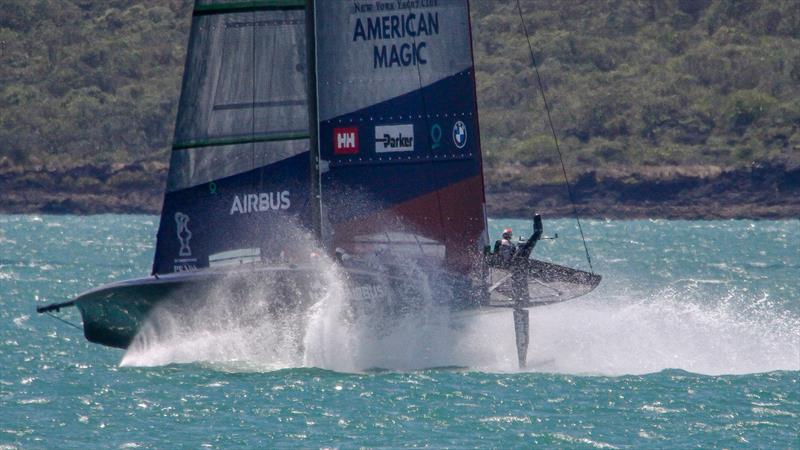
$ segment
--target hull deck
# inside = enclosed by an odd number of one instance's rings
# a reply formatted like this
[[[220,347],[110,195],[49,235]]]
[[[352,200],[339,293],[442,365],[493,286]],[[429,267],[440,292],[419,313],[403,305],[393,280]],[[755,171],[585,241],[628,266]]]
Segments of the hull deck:
[[[232,298],[263,295],[264,314],[284,314],[306,310],[325,295],[325,268],[318,265],[273,265],[253,264],[246,267],[231,269],[209,269],[122,281],[85,292],[71,301],[39,308],[39,312],[56,311],[63,307],[76,306],[81,313],[85,337],[91,342],[118,348],[127,348],[150,315],[159,307],[167,307],[171,311],[192,311],[202,307],[215,296],[224,296]],[[405,299],[421,297],[423,281],[382,271],[351,267],[343,267],[344,288],[349,299],[361,303],[374,303],[403,310]],[[444,298],[445,293],[439,293],[438,298]]]
[[[216,296],[228,297],[238,301],[256,301],[263,305],[259,313],[276,315],[305,311],[325,296],[331,268],[320,264],[288,265],[249,264],[234,267],[215,268],[128,280],[110,284],[86,292],[71,301],[37,308],[39,312],[57,311],[63,307],[76,306],[81,313],[85,337],[91,342],[124,349],[128,347],[150,315],[161,306],[179,314],[198,310]],[[469,278],[442,274],[432,276],[429,272],[414,275],[397,268],[380,270],[358,266],[338,266],[348,301],[357,306],[368,304],[379,305],[386,314],[399,314],[413,306],[414,300],[430,296],[433,301],[444,304],[460,314],[479,314],[507,308],[524,309],[561,302],[588,293],[601,281],[599,276],[576,270],[532,260],[526,291],[529,301],[513,302],[511,273],[504,270],[492,270],[488,277],[490,285],[477,288]]]

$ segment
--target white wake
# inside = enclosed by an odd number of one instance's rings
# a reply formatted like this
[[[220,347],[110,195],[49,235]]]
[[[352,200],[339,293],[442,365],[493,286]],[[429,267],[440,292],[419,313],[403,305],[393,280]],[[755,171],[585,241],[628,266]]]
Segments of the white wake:
[[[531,310],[531,334],[528,358],[533,370],[558,373],[612,375],[653,373],[666,369],[679,369],[702,374],[738,374],[800,369],[800,317],[785,311],[765,298],[752,298],[735,291],[722,298],[696,298],[684,292],[665,290],[642,298],[628,297],[593,297]],[[470,367],[488,371],[515,371],[517,366],[509,314],[502,316],[477,317],[468,324],[461,336],[461,345],[472,348]]]
[[[454,366],[489,372],[509,372],[518,371],[511,311],[504,310],[482,315],[453,314],[429,300],[419,310],[399,318],[365,315],[356,317],[349,313],[342,276],[330,262],[324,274],[327,291],[303,317],[273,317],[264,311],[277,294],[268,287],[251,288],[247,297],[230,291],[222,282],[210,301],[188,315],[162,311],[145,325],[121,361],[122,366],[155,366],[178,363],[205,363],[221,370],[264,371],[300,367],[316,367],[351,373],[374,368],[406,370]],[[556,373],[613,375],[653,373],[669,368],[704,374],[737,374],[785,370],[800,370],[800,317],[767,298],[730,290],[723,298],[705,297],[702,291],[666,289],[655,294],[612,296],[602,293],[613,290],[608,288],[584,298],[531,310],[531,342],[528,356],[529,370]]]

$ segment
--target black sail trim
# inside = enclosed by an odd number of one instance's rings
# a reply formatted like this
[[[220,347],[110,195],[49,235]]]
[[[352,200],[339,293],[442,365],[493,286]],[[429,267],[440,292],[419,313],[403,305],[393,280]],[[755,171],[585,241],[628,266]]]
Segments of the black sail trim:
[[[195,148],[233,145],[253,143],[298,140],[308,139],[310,134],[306,131],[299,131],[297,132],[273,133],[262,135],[250,135],[239,137],[227,137],[188,141],[175,143],[171,146],[173,150],[183,150]]]
[[[215,110],[244,110],[252,108],[268,108],[284,106],[303,106],[307,104],[306,100],[275,100],[277,101],[247,102],[235,103],[214,105],[212,109]]]
[[[222,14],[242,13],[256,11],[283,10],[300,10],[305,8],[306,4],[306,0],[256,0],[252,1],[246,1],[218,4],[214,4],[196,5],[193,12],[193,16],[200,16]]]

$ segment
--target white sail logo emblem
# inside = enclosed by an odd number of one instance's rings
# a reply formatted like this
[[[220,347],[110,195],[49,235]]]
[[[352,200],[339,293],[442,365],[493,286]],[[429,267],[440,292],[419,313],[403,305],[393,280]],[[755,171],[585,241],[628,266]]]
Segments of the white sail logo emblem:
[[[185,257],[186,256],[191,256],[191,249],[189,244],[192,234],[188,227],[189,216],[180,212],[176,212],[175,219],[177,230],[177,235],[180,245],[179,256]]]

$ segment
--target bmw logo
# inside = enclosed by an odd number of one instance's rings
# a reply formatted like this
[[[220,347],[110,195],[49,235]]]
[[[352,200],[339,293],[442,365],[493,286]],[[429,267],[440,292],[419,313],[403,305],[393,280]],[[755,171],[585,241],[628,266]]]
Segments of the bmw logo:
[[[457,148],[461,149],[464,148],[467,142],[467,130],[466,126],[461,120],[455,123],[453,130],[453,141]]]

